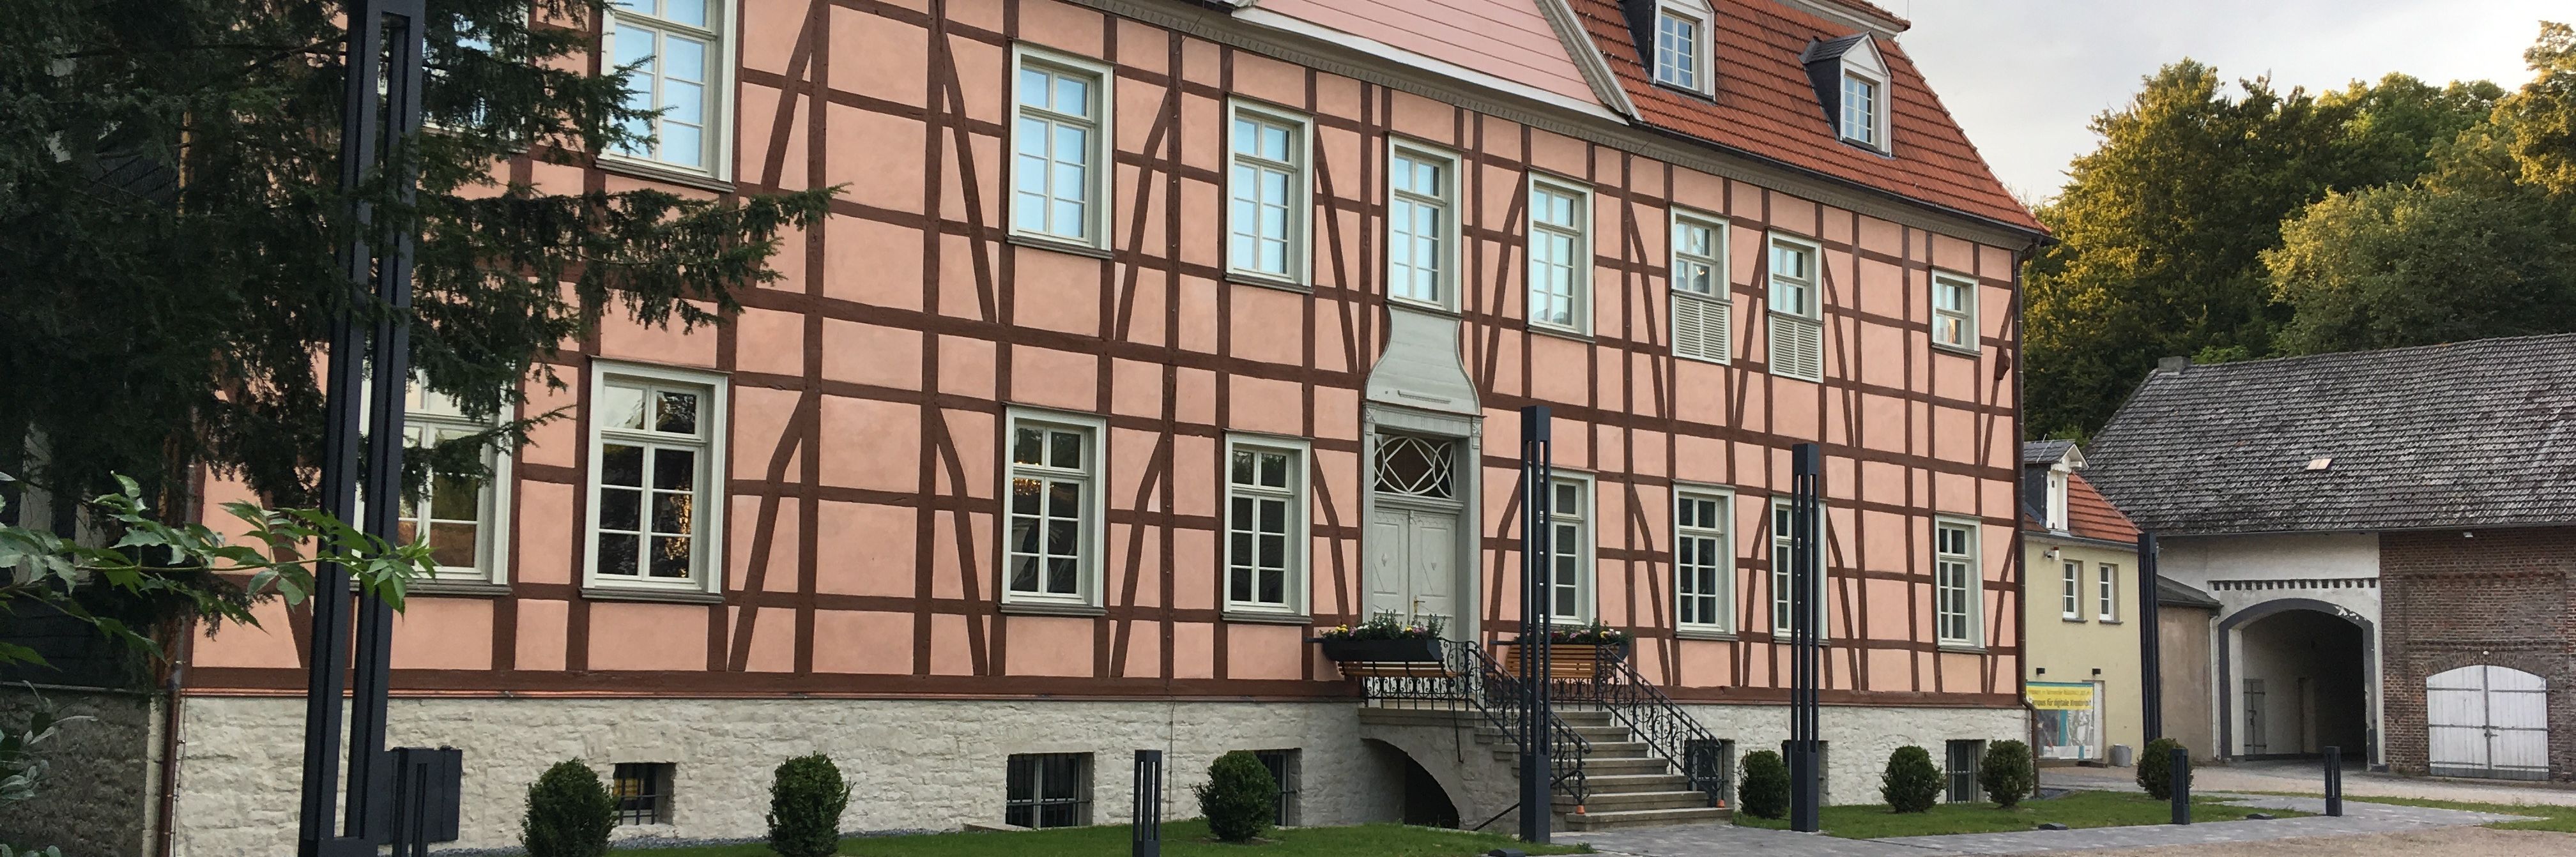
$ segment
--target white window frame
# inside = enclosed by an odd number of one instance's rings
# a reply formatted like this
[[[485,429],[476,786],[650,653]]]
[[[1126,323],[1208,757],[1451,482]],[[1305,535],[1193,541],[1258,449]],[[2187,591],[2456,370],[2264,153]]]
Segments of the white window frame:
[[[1219,476],[1225,487],[1222,578],[1219,582],[1229,612],[1306,616],[1310,593],[1311,506],[1310,479],[1312,455],[1309,440],[1257,435],[1229,435]],[[1281,603],[1237,600],[1232,589],[1232,576],[1236,560],[1233,535],[1235,531],[1234,505],[1238,495],[1285,501],[1285,549]],[[1283,489],[1243,485],[1233,479],[1232,462],[1238,452],[1287,454],[1287,484]]]
[[[1113,207],[1114,147],[1115,68],[1100,61],[1014,42],[1008,92],[1010,108],[1005,136],[1005,195],[1003,215],[1013,237],[1106,250],[1110,248],[1109,229]],[[1018,216],[1019,133],[1023,117],[1058,124],[1089,126],[1085,166],[1087,191],[1081,236],[1068,236],[1045,229],[1024,227]],[[1034,66],[1054,74],[1091,77],[1093,115],[1077,116],[1021,103],[1022,70]],[[1052,216],[1042,213],[1042,222]]]
[[[1967,275],[1935,270],[1930,279],[1929,305],[1931,312],[1930,341],[1938,349],[1975,354],[1980,351],[1982,334],[1979,325],[1979,286],[1976,280]],[[1964,307],[1958,311],[1945,309],[1940,305],[1944,287],[1956,287],[1964,297]],[[1941,333],[1944,319],[1956,320],[1966,341],[1945,340]]]
[[[480,453],[489,475],[480,489],[477,556],[475,567],[437,566],[428,582],[507,583],[513,478],[511,445],[485,444]],[[407,451],[430,448],[415,437],[434,445],[434,433],[442,430],[467,433],[488,432],[510,422],[506,411],[495,414],[491,420],[481,421],[433,411],[421,405],[407,402],[404,416]],[[426,507],[435,502],[436,478],[433,474],[427,498],[403,498],[405,511],[419,511],[424,530],[427,525]],[[437,394],[427,390],[416,377],[407,390],[407,399],[422,401]]]
[[[1526,315],[1529,326],[1589,335],[1592,326],[1593,192],[1588,185],[1533,172],[1529,177],[1525,237],[1527,262]],[[1541,263],[1537,249],[1542,232],[1569,240],[1574,258],[1569,261],[1568,296],[1569,320],[1566,324],[1540,320],[1540,298],[1554,296],[1540,290]],[[1570,226],[1541,222],[1538,212],[1542,193],[1571,197],[1573,222]]]
[[[1260,103],[1237,98],[1228,101],[1226,203],[1229,211],[1227,243],[1227,267],[1230,275],[1301,286],[1311,285],[1312,147],[1312,122],[1310,116]],[[1283,262],[1286,271],[1270,272],[1236,257],[1234,246],[1236,231],[1243,227],[1232,215],[1237,191],[1236,172],[1246,167],[1287,173],[1287,190]],[[1244,120],[1287,127],[1291,147],[1285,162],[1241,151],[1238,124]]]
[[[2063,560],[2062,566],[2061,618],[2068,621],[2083,622],[2085,617],[2082,607],[2083,573],[2083,563],[2078,560]]]
[[[584,489],[587,498],[583,548],[585,587],[637,591],[721,593],[726,559],[724,539],[728,505],[727,479],[730,391],[727,375],[620,361],[593,360],[590,370],[589,406],[597,408],[608,388],[622,383],[658,387],[690,387],[703,396],[700,414],[702,463],[697,477],[696,519],[692,527],[693,550],[691,576],[684,580],[653,579],[645,576],[604,575],[599,572],[599,537],[604,443],[612,437],[668,446],[687,445],[666,434],[606,429],[595,412],[590,416],[587,443],[588,475]],[[646,505],[639,513],[648,529],[651,514],[649,490]]]
[[[1457,307],[1460,277],[1462,230],[1460,213],[1460,159],[1454,151],[1390,135],[1388,145],[1389,183],[1387,188],[1389,211],[1386,237],[1389,254],[1382,272],[1387,280],[1386,292],[1390,300],[1417,306],[1425,306],[1447,311]],[[1433,262],[1438,266],[1433,279],[1437,299],[1427,300],[1401,293],[1397,287],[1392,249],[1398,239],[1395,210],[1399,203],[1410,205],[1435,205],[1444,216],[1436,238],[1438,245]],[[1392,171],[1397,158],[1437,163],[1444,179],[1440,194],[1434,195],[1395,190],[1392,179]]]
[[[1588,625],[1597,614],[1597,545],[1595,481],[1590,474],[1561,471],[1555,472],[1549,495],[1552,530],[1549,545],[1551,578],[1550,623],[1562,625]],[[1563,588],[1573,588],[1579,613],[1571,616],[1554,612]],[[1570,584],[1557,575],[1554,563],[1562,559],[1572,559],[1577,579]],[[1559,500],[1557,489],[1570,487],[1577,493],[1571,514]],[[1574,530],[1573,545],[1567,545],[1564,530]]]
[[[1674,591],[1676,595],[1676,626],[1681,629],[1713,633],[1731,633],[1735,627],[1737,560],[1734,534],[1736,526],[1733,491],[1723,487],[1676,483],[1674,494],[1673,524],[1674,532]],[[1690,579],[1682,564],[1680,546],[1685,539],[1715,540],[1716,546],[1715,582],[1704,592],[1689,592],[1685,582]],[[1683,525],[1681,513],[1683,503],[1708,502],[1715,504],[1716,525]],[[1694,620],[1683,618],[1687,612],[1681,605],[1691,598],[1715,599],[1715,613]]]
[[[1983,613],[1982,523],[1971,519],[1942,516],[1934,518],[1933,531],[1934,583],[1936,640],[1941,644],[1959,646],[1981,646],[1983,638]],[[1961,533],[1964,552],[1945,551],[1940,542],[1944,531]],[[1964,577],[1955,582],[1945,579],[1951,572],[1943,566],[1956,563]],[[1946,598],[1955,592],[1961,608],[1954,613],[1946,602]],[[1962,633],[1950,634],[1947,627],[1954,614]]]
[[[2071,475],[2063,470],[2053,467],[2046,473],[2046,525],[2053,531],[2065,532],[2070,528],[2070,510],[2069,495]]]
[[[610,162],[633,164],[703,176],[721,181],[730,179],[735,119],[733,87],[737,57],[738,3],[727,0],[707,0],[711,30],[625,9],[620,2],[610,2],[602,10],[602,69],[614,68],[614,45],[621,17],[633,20],[638,27],[661,32],[677,31],[707,41],[705,96],[706,122],[702,165],[693,166],[665,161],[651,154],[629,153],[611,149],[599,155]],[[659,103],[659,60],[653,100]],[[652,120],[658,149],[660,120]]]
[[[1764,346],[1774,352],[1766,358],[1770,372],[1780,376],[1821,383],[1824,372],[1823,275],[1824,257],[1822,245],[1813,239],[1782,232],[1771,232],[1765,238],[1765,303],[1768,313],[1769,333]],[[1779,333],[1783,326],[1803,326],[1813,332],[1817,347],[1814,374],[1791,372],[1776,353],[1782,338]],[[1782,276],[1771,258],[1785,247],[1802,251],[1808,260],[1803,280]],[[1795,311],[1782,311],[1780,298],[1784,285],[1804,288],[1803,308]]]
[[[1856,67],[1846,62],[1840,82],[1837,100],[1841,108],[1841,114],[1837,119],[1837,132],[1843,140],[1870,149],[1883,152],[1887,150],[1887,101],[1889,94],[1887,76]],[[1867,133],[1866,137],[1854,134],[1851,86],[1855,81],[1867,85],[1871,103],[1866,108],[1867,115],[1860,118],[1868,124],[1861,129]]]
[[[1670,209],[1669,254],[1667,281],[1673,306],[1669,310],[1673,353],[1678,357],[1730,365],[1734,345],[1733,330],[1734,325],[1731,271],[1731,231],[1728,219],[1709,213],[1677,206]],[[1707,305],[1701,309],[1714,316],[1718,333],[1717,339],[1700,353],[1691,353],[1681,347],[1681,316],[1684,302],[1697,302]],[[1711,269],[1712,293],[1702,293],[1682,288],[1682,271],[1691,264],[1707,264]],[[1681,238],[1685,228],[1706,228],[1712,232],[1712,255],[1706,256],[1684,252]]]
[[[1650,76],[1655,84],[1704,95],[1714,92],[1713,40],[1715,27],[1714,11],[1698,0],[1662,0],[1657,5],[1651,37],[1649,64]],[[1668,64],[1664,41],[1664,25],[1668,19],[1693,26],[1694,37],[1689,56],[1676,58]],[[1687,72],[1692,78],[1688,81],[1673,80],[1667,76],[1667,69],[1677,69]]]
[[[1105,459],[1107,424],[1100,416],[1014,406],[1009,409],[996,458],[1000,475],[996,548],[998,557],[995,589],[1004,605],[1096,608],[1101,605],[1103,553],[1107,545],[1106,516],[1107,463]],[[1082,432],[1085,466],[1077,472],[1086,492],[1076,566],[1076,593],[1021,592],[1011,588],[1013,543],[1011,538],[1013,482],[1023,472],[1035,477],[1061,478],[1067,471],[1015,464],[1015,437],[1023,423]]]
[[[1792,536],[1779,525],[1784,514],[1793,514],[1791,497],[1783,493],[1773,497],[1766,513],[1771,516],[1764,529],[1770,534],[1771,582],[1770,616],[1775,636],[1784,640],[1792,635],[1792,629],[1786,620],[1789,616],[1790,569],[1783,559],[1792,549]],[[1829,600],[1830,548],[1826,537],[1829,531],[1829,505],[1820,503],[1816,520],[1815,544],[1820,558],[1819,573],[1812,582],[1817,615],[1818,640],[1829,636],[1831,609]]]
[[[2119,565],[2114,563],[2096,563],[2097,583],[2097,621],[2119,623],[2118,612],[2117,581],[2121,570]]]

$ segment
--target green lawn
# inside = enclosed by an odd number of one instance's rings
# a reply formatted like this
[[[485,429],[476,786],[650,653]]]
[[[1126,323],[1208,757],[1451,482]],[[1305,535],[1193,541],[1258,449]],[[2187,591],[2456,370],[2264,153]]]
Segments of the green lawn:
[[[1907,836],[2027,831],[2046,821],[2081,828],[2166,824],[2171,819],[2171,803],[2140,794],[2077,790],[2055,799],[2025,801],[2015,810],[2002,810],[1989,803],[1939,804],[1925,813],[1895,814],[1883,806],[1828,806],[1822,810],[1822,832],[1835,837],[1865,839]],[[2252,812],[2268,812],[2283,818],[2306,813],[2237,806],[2216,798],[2194,797],[2194,822],[2241,820]],[[1788,822],[1759,819],[1739,812],[1735,817],[1739,825],[1786,829]]]
[[[1532,854],[1591,853],[1589,846],[1530,846],[1505,836],[1388,824],[1275,830],[1267,838],[1272,841],[1243,846],[1212,842],[1202,820],[1168,822],[1164,828],[1163,854],[1173,857],[1470,857],[1501,847],[1521,848]],[[1130,828],[1121,825],[1024,832],[939,834],[845,839],[839,854],[863,857],[1126,857],[1130,852]],[[685,848],[617,850],[613,854],[661,857],[771,857],[763,844]]]

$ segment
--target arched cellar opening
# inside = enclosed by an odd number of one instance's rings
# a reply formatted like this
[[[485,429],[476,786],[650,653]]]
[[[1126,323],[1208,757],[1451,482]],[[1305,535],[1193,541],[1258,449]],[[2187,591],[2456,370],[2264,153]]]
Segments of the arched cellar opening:
[[[1456,829],[1461,826],[1459,811],[1446,791],[1432,774],[1408,755],[1404,755],[1405,776],[1403,798],[1403,823],[1410,825]]]

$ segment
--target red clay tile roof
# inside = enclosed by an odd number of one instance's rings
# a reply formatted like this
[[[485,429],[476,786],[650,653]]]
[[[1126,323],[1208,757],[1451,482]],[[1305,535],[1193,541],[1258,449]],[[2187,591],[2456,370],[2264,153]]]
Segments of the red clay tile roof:
[[[1720,18],[1716,42],[1717,88],[1715,103],[1651,84],[1618,0],[1567,0],[1647,124],[1763,158],[2033,232],[2047,231],[2003,186],[1899,46],[1889,39],[1878,44],[1894,78],[1891,129],[1892,157],[1843,143],[1827,120],[1800,59],[1810,41],[1851,35],[1836,24],[1771,0],[1712,0]]]
[[[1910,28],[1910,22],[1875,4],[1861,0],[1827,0],[1835,5],[1841,6],[1864,15],[1877,18],[1890,24],[1893,29],[1900,31]]]
[[[2137,528],[2080,474],[2074,474],[2070,480],[2068,490],[2068,512],[2070,533],[2081,537],[2133,543],[2140,536]]]

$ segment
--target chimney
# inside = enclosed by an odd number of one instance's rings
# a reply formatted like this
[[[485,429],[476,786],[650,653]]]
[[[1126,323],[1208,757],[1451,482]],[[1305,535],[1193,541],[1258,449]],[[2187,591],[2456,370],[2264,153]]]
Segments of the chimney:
[[[2160,359],[2156,371],[2160,373],[2180,373],[2186,370],[2191,364],[2191,358],[2184,356],[2168,356]]]

